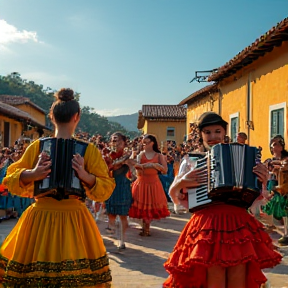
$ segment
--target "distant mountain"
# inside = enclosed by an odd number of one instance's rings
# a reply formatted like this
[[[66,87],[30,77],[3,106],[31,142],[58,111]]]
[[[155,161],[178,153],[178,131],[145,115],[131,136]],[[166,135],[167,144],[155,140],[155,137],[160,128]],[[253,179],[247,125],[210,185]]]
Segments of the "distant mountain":
[[[106,117],[108,120],[109,121],[115,122],[120,124],[128,131],[138,131],[137,127],[138,117],[138,112],[133,114],[127,115],[112,116]]]

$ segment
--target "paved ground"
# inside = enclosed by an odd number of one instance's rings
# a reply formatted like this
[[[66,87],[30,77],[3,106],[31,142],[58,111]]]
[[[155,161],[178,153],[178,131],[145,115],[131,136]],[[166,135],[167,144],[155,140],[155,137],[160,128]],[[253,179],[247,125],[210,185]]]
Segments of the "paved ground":
[[[98,221],[98,226],[102,234],[110,259],[110,267],[112,271],[113,283],[113,288],[161,288],[161,285],[166,278],[167,274],[163,267],[163,265],[177,240],[182,229],[188,220],[190,216],[189,214],[177,215],[172,214],[171,217],[157,221],[152,222],[151,237],[143,237],[139,236],[139,226],[137,222],[130,222],[130,226],[127,232],[126,250],[118,251],[116,247],[117,243],[116,239],[107,235],[105,228],[107,227],[107,222],[105,222],[105,217]],[[271,288],[288,288],[288,246],[279,248],[280,252],[284,255],[282,263],[273,269],[267,269],[265,272],[270,281]],[[10,231],[18,220],[12,219],[3,221],[0,225],[0,244]],[[283,227],[279,226],[270,234],[276,245],[278,239],[283,232]]]

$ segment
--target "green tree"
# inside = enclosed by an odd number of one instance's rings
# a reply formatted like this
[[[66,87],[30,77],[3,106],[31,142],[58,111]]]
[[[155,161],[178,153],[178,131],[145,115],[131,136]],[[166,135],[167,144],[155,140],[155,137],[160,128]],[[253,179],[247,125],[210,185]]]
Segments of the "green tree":
[[[33,81],[27,81],[26,79],[22,79],[20,74],[18,72],[14,72],[6,76],[0,76],[0,95],[10,95],[23,96],[28,98],[35,104],[44,110],[48,114],[50,108],[54,100],[54,93],[57,92],[49,87],[44,88],[42,84],[38,84]],[[131,134],[135,136],[135,132],[130,132],[126,130],[123,126],[118,123],[114,122],[110,122],[107,118],[98,114],[94,112],[93,108],[87,106],[81,107],[81,119],[78,126],[78,130],[89,133],[91,135],[96,134],[100,134],[107,138],[114,132],[119,131],[130,137]],[[81,93],[75,91],[75,98],[80,104]],[[47,125],[49,125],[49,120],[47,116]]]

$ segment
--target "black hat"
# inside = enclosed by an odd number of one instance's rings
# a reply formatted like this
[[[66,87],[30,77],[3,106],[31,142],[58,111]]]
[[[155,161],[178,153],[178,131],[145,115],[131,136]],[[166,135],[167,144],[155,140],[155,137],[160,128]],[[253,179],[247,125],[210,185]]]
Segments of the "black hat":
[[[205,127],[210,125],[214,125],[218,124],[222,126],[225,130],[226,132],[227,124],[228,124],[227,122],[223,120],[221,116],[214,112],[205,112],[199,117],[198,122],[198,126],[200,130],[200,131]]]

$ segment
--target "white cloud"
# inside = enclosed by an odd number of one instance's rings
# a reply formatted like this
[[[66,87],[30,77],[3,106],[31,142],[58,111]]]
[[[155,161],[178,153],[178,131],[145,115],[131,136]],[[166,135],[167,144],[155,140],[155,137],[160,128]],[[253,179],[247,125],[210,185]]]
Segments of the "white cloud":
[[[20,31],[14,26],[9,24],[4,20],[0,19],[0,49],[4,50],[8,50],[7,49],[6,45],[12,43],[26,43],[30,41],[34,42],[38,42],[37,32],[24,30]]]

